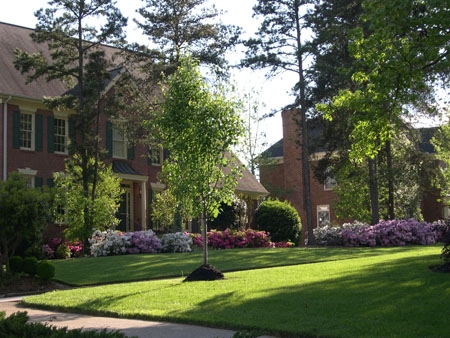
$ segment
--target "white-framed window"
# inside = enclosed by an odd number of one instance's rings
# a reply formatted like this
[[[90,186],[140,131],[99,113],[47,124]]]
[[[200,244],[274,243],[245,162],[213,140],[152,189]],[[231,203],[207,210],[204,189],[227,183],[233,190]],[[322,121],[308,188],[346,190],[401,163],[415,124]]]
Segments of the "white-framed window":
[[[117,127],[113,126],[112,129],[112,154],[114,158],[125,159],[126,159],[127,155],[127,143],[125,138],[121,132]]]
[[[324,190],[328,191],[329,190],[333,190],[337,183],[336,179],[333,177],[332,172],[330,168],[327,168],[325,172],[325,179],[324,186]]]
[[[149,150],[149,154],[150,160],[152,165],[161,166],[163,161],[163,153],[162,148],[158,147],[153,147]]]
[[[18,171],[22,176],[23,178],[27,189],[34,188],[35,186],[35,179],[37,172],[37,170],[33,170],[29,168],[25,168],[23,169],[19,168]]]
[[[329,226],[330,224],[330,209],[329,205],[318,205],[317,208],[317,226],[320,227]]]
[[[34,136],[35,130],[35,119],[34,114],[20,112],[20,149],[34,150],[35,146],[34,142],[35,138]]]
[[[55,117],[54,120],[53,130],[54,132],[54,149],[55,153],[67,154],[68,152],[68,122],[67,118],[63,118]]]

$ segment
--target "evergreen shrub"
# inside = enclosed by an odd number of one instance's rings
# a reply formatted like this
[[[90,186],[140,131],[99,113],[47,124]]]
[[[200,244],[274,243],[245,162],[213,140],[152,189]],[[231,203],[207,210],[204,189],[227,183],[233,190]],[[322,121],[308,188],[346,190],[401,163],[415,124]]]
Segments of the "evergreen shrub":
[[[34,257],[28,257],[24,258],[23,263],[23,271],[31,276],[34,276],[36,273],[38,263],[38,259],[37,258],[33,256]]]
[[[300,243],[302,231],[301,219],[295,208],[286,201],[284,202],[277,200],[267,200],[262,202],[256,211],[255,216],[256,222],[260,230],[268,232],[272,241],[277,242],[291,241],[297,245]]]
[[[23,258],[19,256],[14,256],[9,259],[9,264],[10,270],[12,274],[17,274],[23,272]]]
[[[54,277],[55,273],[55,268],[54,264],[47,260],[42,260],[37,264],[36,271],[38,277],[44,280],[49,280]]]

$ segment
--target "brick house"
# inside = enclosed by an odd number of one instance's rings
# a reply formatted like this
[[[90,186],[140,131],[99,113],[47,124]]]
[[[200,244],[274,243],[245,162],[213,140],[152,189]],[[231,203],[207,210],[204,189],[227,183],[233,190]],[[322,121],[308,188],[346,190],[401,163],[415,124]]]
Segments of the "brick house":
[[[299,213],[302,220],[306,219],[306,214],[303,203],[303,186],[301,156],[301,149],[299,145],[300,134],[298,124],[294,119],[294,110],[284,110],[282,114],[282,122],[283,138],[264,152],[263,157],[268,156],[267,162],[262,162],[260,168],[260,181],[270,192],[272,197],[278,197],[283,200],[288,200]],[[313,228],[330,224],[339,224],[350,220],[337,219],[332,206],[338,199],[332,188],[338,183],[331,177],[327,177],[324,183],[318,181],[311,170],[310,178],[311,186],[311,196],[313,219]],[[437,200],[439,195],[437,189],[427,189],[422,205],[423,216],[426,221],[432,221],[448,217],[448,208]],[[429,156],[435,151],[429,142],[436,128],[421,129],[422,141],[419,148]],[[312,165],[325,155],[325,149],[318,148],[315,152],[310,155]],[[311,131],[310,138],[315,139],[317,131]],[[303,226],[304,238],[306,230]]]
[[[30,187],[52,185],[53,174],[64,170],[64,161],[69,157],[68,146],[73,128],[70,117],[75,113],[70,111],[51,111],[42,102],[43,96],[59,96],[68,90],[61,81],[47,82],[41,79],[26,85],[26,78],[15,69],[13,63],[15,57],[13,52],[16,47],[31,53],[41,52],[48,57],[48,51],[45,44],[36,44],[30,37],[31,29],[0,22],[0,105],[0,174],[2,180],[7,180],[10,172],[22,172]],[[120,220],[119,229],[126,231],[133,231],[154,228],[151,221],[151,207],[155,194],[162,191],[164,187],[157,177],[164,159],[163,149],[149,149],[141,143],[129,148],[126,140],[104,114],[100,116],[100,136],[102,144],[109,155],[105,162],[112,165],[113,170],[122,180],[121,184],[125,191],[118,215]],[[239,182],[236,192],[255,200],[268,194],[267,190],[246,170]],[[126,70],[118,63],[116,68],[110,70],[111,79],[104,90],[110,90]],[[107,57],[111,57],[118,49],[102,45]]]

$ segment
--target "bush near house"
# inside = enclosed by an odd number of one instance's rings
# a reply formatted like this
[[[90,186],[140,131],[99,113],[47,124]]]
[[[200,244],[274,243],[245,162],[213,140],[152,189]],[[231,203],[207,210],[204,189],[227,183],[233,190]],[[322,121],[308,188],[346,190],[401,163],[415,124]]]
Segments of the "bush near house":
[[[444,226],[442,222],[428,223],[424,222],[420,222],[414,219],[409,219],[405,220],[398,220],[380,221],[378,224],[372,225],[356,221],[352,223],[347,223],[340,227],[331,227],[327,226],[313,229],[317,245],[326,246],[367,247],[381,246],[388,247],[393,246],[416,245],[426,245],[433,244],[442,240]]]
[[[295,208],[286,201],[272,200],[263,201],[256,211],[255,218],[257,224],[260,230],[265,231],[270,235],[272,241],[277,242],[291,241],[297,245],[300,243],[302,232],[301,218]]]

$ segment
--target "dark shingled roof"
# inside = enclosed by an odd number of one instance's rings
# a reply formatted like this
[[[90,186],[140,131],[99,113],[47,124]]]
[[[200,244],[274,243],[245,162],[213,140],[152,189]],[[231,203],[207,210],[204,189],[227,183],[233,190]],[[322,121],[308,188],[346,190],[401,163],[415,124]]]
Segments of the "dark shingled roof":
[[[112,164],[112,168],[114,173],[120,174],[139,175],[143,176],[142,175],[136,171],[130,166],[128,162],[124,161],[113,161]]]
[[[420,138],[418,143],[420,150],[426,153],[432,153],[430,154],[436,153],[434,147],[430,142],[432,138],[438,129],[438,127],[432,127],[428,128],[422,128],[418,129],[419,134]],[[268,148],[268,149],[261,153],[261,157],[268,158],[283,157],[283,138]],[[326,147],[319,147],[314,151],[326,151]],[[319,135],[319,132],[316,128],[313,137]]]
[[[33,29],[23,27],[6,23],[0,22],[0,94],[18,96],[40,100],[45,96],[58,96],[67,92],[68,88],[60,80],[54,80],[47,82],[45,78],[41,78],[26,85],[26,74],[22,75],[13,65],[15,59],[14,50],[17,48],[32,54],[37,53],[42,53],[47,59],[51,59],[49,51],[46,43],[37,43],[32,40],[30,35],[33,31]],[[112,60],[114,55],[121,50],[108,46],[102,45],[101,48],[105,51],[106,59]],[[111,71],[111,76],[115,76],[118,69]],[[116,63],[115,68],[121,65]]]

